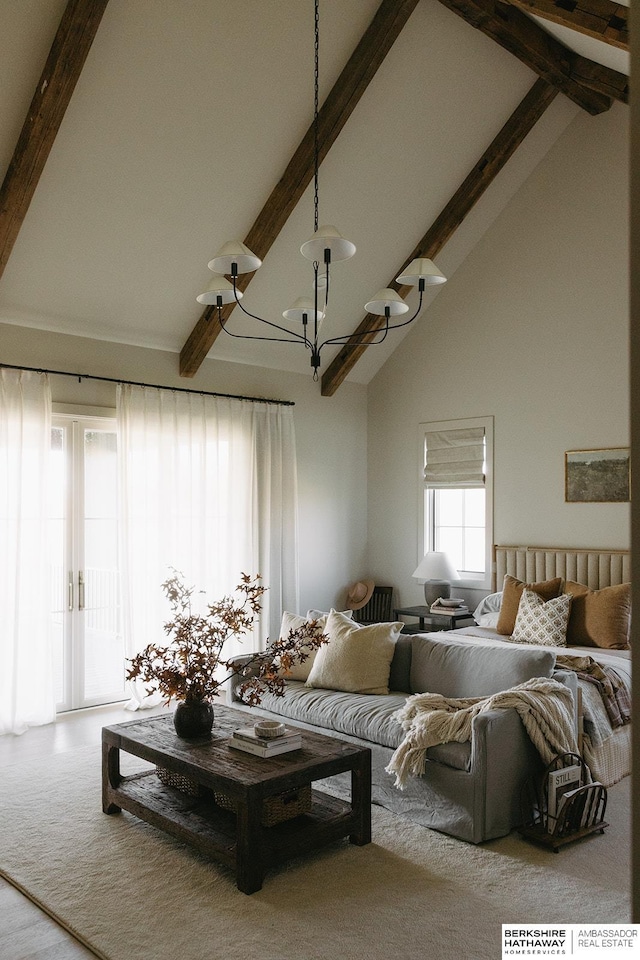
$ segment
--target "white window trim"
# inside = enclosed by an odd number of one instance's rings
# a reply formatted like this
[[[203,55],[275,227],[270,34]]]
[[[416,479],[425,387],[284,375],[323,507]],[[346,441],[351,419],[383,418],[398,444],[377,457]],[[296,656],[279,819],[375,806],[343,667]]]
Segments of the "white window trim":
[[[417,564],[421,561],[429,546],[425,541],[425,498],[424,465],[425,436],[428,432],[460,429],[483,426],[485,432],[486,456],[485,501],[485,579],[461,579],[455,583],[462,588],[489,590],[491,588],[493,555],[493,518],[494,514],[493,473],[494,447],[494,416],[426,422],[419,423],[418,432],[418,519],[419,525]]]

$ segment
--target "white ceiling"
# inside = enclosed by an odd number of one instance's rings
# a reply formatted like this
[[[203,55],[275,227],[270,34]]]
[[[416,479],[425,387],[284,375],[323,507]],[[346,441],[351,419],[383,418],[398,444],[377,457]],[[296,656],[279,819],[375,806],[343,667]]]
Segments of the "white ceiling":
[[[194,299],[210,279],[207,263],[224,240],[245,236],[311,122],[313,89],[313,0],[110,0],[0,285],[0,321],[179,353],[203,309]],[[354,259],[334,266],[327,336],[351,332],[364,316],[363,305],[378,288],[387,284],[537,78],[527,67],[435,0],[421,0],[327,157],[320,171],[320,222],[333,223],[358,246]],[[66,0],[0,0],[0,177],[4,175]],[[436,262],[448,278],[580,109],[559,95]],[[248,308],[276,322],[295,297],[311,293],[311,266],[298,251],[313,229],[313,197],[308,189],[245,294]],[[321,0],[321,100],[325,97],[377,9],[379,0]],[[296,346],[236,340],[220,335],[209,356],[309,373],[308,353]],[[628,74],[628,57],[623,51],[540,20],[542,26],[586,56]],[[399,332],[380,347],[370,348],[350,376],[367,383],[399,342]],[[240,330],[245,322],[236,313],[230,323]],[[428,322],[428,308],[416,322]],[[323,370],[333,355],[327,348]]]

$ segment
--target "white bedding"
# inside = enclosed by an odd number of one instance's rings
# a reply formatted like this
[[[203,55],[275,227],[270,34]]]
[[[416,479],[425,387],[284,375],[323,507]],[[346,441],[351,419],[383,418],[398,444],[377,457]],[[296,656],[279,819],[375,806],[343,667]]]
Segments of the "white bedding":
[[[631,723],[613,729],[599,693],[592,683],[578,679],[582,697],[583,738],[582,744],[583,756],[593,778],[608,786],[619,781],[631,772]],[[601,665],[612,667],[624,681],[630,698],[631,690],[631,651],[594,647],[544,647],[558,655],[582,657],[588,656]],[[461,643],[468,642],[492,645],[508,643],[510,647],[518,646],[490,627],[468,626],[449,632],[449,636],[459,637]]]

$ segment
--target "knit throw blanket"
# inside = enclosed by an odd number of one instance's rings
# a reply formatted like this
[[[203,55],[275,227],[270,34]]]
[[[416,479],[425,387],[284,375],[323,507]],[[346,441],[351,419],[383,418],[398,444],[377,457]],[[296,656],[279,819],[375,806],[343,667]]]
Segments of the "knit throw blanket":
[[[402,790],[410,776],[420,776],[424,773],[427,748],[451,741],[464,742],[472,739],[472,723],[475,716],[488,710],[513,708],[517,710],[528,734],[546,764],[559,753],[570,752],[579,753],[575,729],[573,695],[566,686],[553,679],[534,678],[507,690],[485,698],[448,698],[436,693],[422,693],[409,697],[404,706],[394,715],[407,733],[385,769],[396,777],[395,786]]]

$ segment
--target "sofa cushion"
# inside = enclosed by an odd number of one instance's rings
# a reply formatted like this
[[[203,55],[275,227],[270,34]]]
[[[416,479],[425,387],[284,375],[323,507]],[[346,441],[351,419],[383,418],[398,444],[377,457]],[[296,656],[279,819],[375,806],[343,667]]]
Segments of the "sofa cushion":
[[[380,623],[363,626],[355,624],[342,614],[332,610],[328,616],[325,631],[330,639],[318,652],[306,682],[309,687],[313,687],[367,694],[388,694],[390,667],[397,639],[403,626],[402,622],[390,623]]]
[[[334,731],[339,734],[345,734],[395,749],[402,740],[403,731],[399,722],[394,719],[394,713],[405,705],[406,695],[383,694],[379,695],[357,694],[320,688],[311,688],[299,682],[287,682],[283,698],[267,692],[261,700],[260,709],[269,711],[287,719],[309,724]]]
[[[406,703],[406,696],[396,694],[386,695],[364,695],[321,689],[311,689],[299,682],[287,682],[283,696],[279,697],[268,693],[264,695],[259,708],[251,708],[252,714],[266,714],[323,729],[341,736],[353,737],[372,744],[395,750],[404,738],[404,732],[400,723],[394,718],[395,714]],[[471,751],[471,742],[467,741],[463,743],[453,742],[432,746],[427,752],[428,759],[448,767],[463,770],[469,770]]]
[[[411,693],[431,692],[454,698],[489,696],[536,677],[550,677],[555,666],[555,655],[552,651],[525,646],[509,647],[499,640],[494,644],[473,645],[441,633],[437,634],[416,635],[412,637]]]
[[[562,586],[562,578],[554,578],[547,581],[532,583],[526,583],[509,575],[505,575],[503,585],[501,606],[496,629],[498,633],[505,635],[511,635],[514,628],[520,600],[523,590],[526,588],[535,592],[545,600],[551,599],[560,595]]]
[[[627,583],[594,590],[583,584],[567,580],[564,590],[573,596],[568,628],[568,644],[580,646],[593,646],[612,649],[627,649],[629,645],[631,614],[631,584]]]
[[[572,598],[568,593],[545,601],[534,591],[523,589],[513,633],[510,639],[516,643],[564,647],[567,643],[567,632]]]

